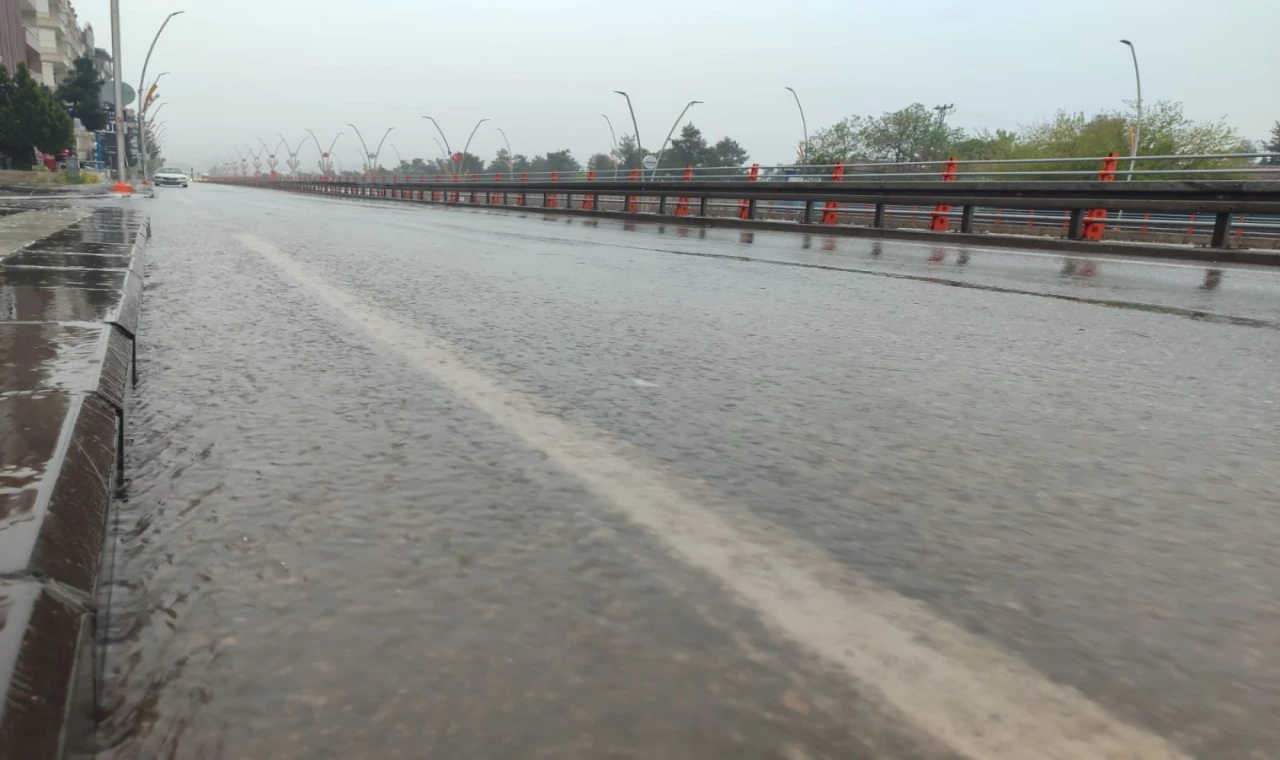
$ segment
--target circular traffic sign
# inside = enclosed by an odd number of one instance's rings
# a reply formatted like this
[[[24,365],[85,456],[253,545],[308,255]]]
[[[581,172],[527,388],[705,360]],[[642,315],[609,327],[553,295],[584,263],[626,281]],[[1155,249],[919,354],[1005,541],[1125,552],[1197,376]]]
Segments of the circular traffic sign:
[[[453,161],[457,163],[461,163],[464,159],[464,155],[461,153],[454,153],[451,157]]]
[[[658,164],[658,160],[656,156],[652,155],[646,155],[642,160],[642,165],[645,170],[653,170],[657,168]]]

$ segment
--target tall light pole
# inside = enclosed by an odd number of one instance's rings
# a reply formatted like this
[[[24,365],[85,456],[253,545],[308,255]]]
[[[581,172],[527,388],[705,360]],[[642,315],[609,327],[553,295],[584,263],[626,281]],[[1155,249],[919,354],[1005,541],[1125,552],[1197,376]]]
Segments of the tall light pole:
[[[803,140],[802,163],[807,163],[809,155],[809,140],[807,130],[807,124],[804,112],[797,93],[794,88],[788,86],[784,88],[791,92],[795,100],[800,116],[802,122]]]
[[[305,129],[311,136],[315,142],[320,153],[320,158],[318,165],[323,176],[327,176],[331,173],[333,166],[333,162],[330,157],[333,151],[334,146],[343,133],[339,132],[334,138],[327,151],[319,146],[322,144],[311,129]]]
[[[396,153],[398,163],[397,168],[405,163],[402,158],[400,153],[397,147],[393,144],[389,144],[389,147]]]
[[[1140,73],[1134,45],[1130,40],[1122,39],[1121,43],[1129,47],[1132,57],[1134,68],[1137,91],[1136,112],[1136,118],[1130,152],[1131,158],[1127,180],[1131,182],[1138,153],[1142,116],[1142,99]]]
[[[615,93],[623,96],[626,100],[632,121],[635,134],[638,151],[642,152],[643,150],[640,136],[638,130],[638,126],[632,104],[628,94],[624,91],[614,91]]]
[[[611,136],[613,147],[613,151],[612,155],[615,172],[614,176],[615,182],[618,178],[618,165],[620,157],[616,134],[612,125],[611,121],[607,115],[602,113],[601,116],[606,120]]]
[[[123,96],[122,54],[119,0],[111,0],[110,9],[113,67],[114,125],[116,136],[116,183],[125,183],[127,170],[126,155],[125,124]]]
[[[508,172],[512,179],[514,179],[514,170],[512,153],[509,141],[505,133],[501,128],[497,128],[497,130],[503,138],[507,153]]]
[[[161,103],[151,114],[150,118],[148,120],[149,123],[153,121],[157,117],[159,113],[167,103],[167,100],[165,103]]]
[[[376,150],[372,152],[368,151],[367,145],[357,127],[350,123],[347,125],[352,127],[361,143],[367,157],[367,166],[366,173],[371,174],[377,163],[377,158],[380,153],[382,146],[390,132],[395,128],[393,127],[388,128],[382,137]]]
[[[481,124],[489,120],[488,118],[481,118],[476,124],[469,136],[464,146],[462,153],[462,158],[459,164],[459,174],[461,174],[465,164],[465,160],[468,154],[468,149],[472,139],[478,130]]]
[[[290,148],[283,134],[277,133],[285,147],[289,157],[286,162],[290,168],[291,175],[296,175],[301,162],[297,154],[308,139],[314,139],[314,135],[304,136],[295,148]]]
[[[439,139],[432,137],[433,140],[437,145],[442,155],[441,166],[447,174],[448,172],[448,167],[451,162],[450,154],[447,150],[445,145],[443,145]]]
[[[677,118],[658,152],[657,157],[658,165],[655,167],[651,176],[656,178],[656,174],[660,165],[662,155],[666,146],[670,141],[675,129],[677,128],[687,112],[693,105],[699,104],[703,104],[703,101],[698,101],[694,100],[687,103]]]
[[[151,43],[142,68],[138,93],[140,100],[137,116],[139,131],[140,162],[141,178],[144,184],[147,180],[147,153],[145,145],[145,136],[143,128],[143,119],[147,103],[144,100],[146,96],[143,87],[146,81],[146,70],[151,56],[158,39],[170,20],[176,16],[184,13],[186,11],[177,11],[169,14],[162,23]],[[114,65],[119,66],[118,60]]]

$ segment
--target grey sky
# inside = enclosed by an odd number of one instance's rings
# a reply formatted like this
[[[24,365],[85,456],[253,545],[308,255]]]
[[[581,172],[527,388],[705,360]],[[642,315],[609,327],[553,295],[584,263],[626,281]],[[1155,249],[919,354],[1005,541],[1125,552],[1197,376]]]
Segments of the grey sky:
[[[426,113],[438,119],[456,150],[478,118],[487,117],[470,150],[488,159],[503,144],[494,127],[504,128],[515,152],[530,155],[569,147],[580,160],[611,145],[601,112],[609,114],[619,134],[632,131],[624,100],[613,89],[631,92],[644,145],[656,149],[686,100],[704,100],[689,116],[711,140],[730,134],[764,164],[790,160],[800,139],[800,122],[786,85],[798,89],[812,131],[852,113],[877,113],[911,104],[956,103],[950,122],[962,127],[1014,128],[1062,109],[1089,111],[1124,107],[1134,90],[1131,62],[1121,36],[1136,42],[1142,67],[1144,101],[1180,100],[1194,119],[1226,118],[1251,139],[1263,138],[1280,115],[1274,84],[1280,68],[1280,4],[1274,0],[1150,0],[1051,2],[1040,0],[896,0],[890,3],[849,0],[646,0],[637,4],[580,0],[437,2],[430,0],[122,0],[125,76],[135,87],[149,40],[167,12],[182,10],[156,48],[149,73],[172,72],[161,82],[168,159],[200,169],[226,157],[233,145],[301,139],[309,126],[324,140],[346,131],[335,152],[346,168],[359,166],[360,151],[346,122],[354,122],[372,143],[388,125],[396,128],[389,139],[405,158],[439,156]],[[110,47],[109,0],[73,0],[82,20],[93,23],[99,46]],[[314,148],[304,149],[305,166],[314,164]],[[387,147],[382,162],[395,159]]]

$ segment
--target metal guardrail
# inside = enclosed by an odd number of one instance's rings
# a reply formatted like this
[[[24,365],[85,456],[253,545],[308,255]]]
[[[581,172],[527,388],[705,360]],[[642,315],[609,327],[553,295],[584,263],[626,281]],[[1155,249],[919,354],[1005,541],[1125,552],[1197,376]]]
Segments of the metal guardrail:
[[[497,173],[462,176],[378,174],[360,178],[309,178],[219,177],[213,181],[331,194],[498,206],[572,207],[575,199],[581,211],[603,210],[605,202],[634,213],[656,201],[656,214],[673,213],[678,216],[713,216],[726,205],[736,205],[740,219],[754,219],[762,211],[794,215],[801,224],[841,224],[848,215],[869,216],[872,228],[884,228],[893,216],[928,217],[931,230],[947,231],[954,216],[959,216],[959,232],[973,232],[975,222],[1027,217],[1034,226],[1036,211],[1045,210],[1038,223],[1064,226],[1067,239],[1100,240],[1108,224],[1114,229],[1118,220],[1107,216],[1116,211],[1129,228],[1139,225],[1133,214],[1141,214],[1142,228],[1180,226],[1190,234],[1211,226],[1211,246],[1228,247],[1232,232],[1247,229],[1273,234],[1280,228],[1280,217],[1249,221],[1249,215],[1280,216],[1280,166],[1262,166],[1256,162],[1279,154],[1240,153],[1140,158],[1140,162],[1251,161],[1251,165],[1221,170],[1240,175],[1229,180],[1202,178],[1219,170],[1202,167],[1134,171],[1134,176],[1153,175],[1159,179],[1111,181],[1128,173],[1119,157],[933,162],[857,165],[821,166],[783,167],[789,174],[767,174],[769,170],[733,168],[731,177],[720,168],[684,170],[679,178],[634,169],[626,180],[602,179],[596,172],[522,174],[519,179]],[[1102,171],[1002,172],[961,172],[964,166],[1083,163],[1100,160]],[[909,183],[883,170],[887,167],[914,172]],[[1028,173],[1051,177],[1028,181],[1007,178]],[[864,174],[848,171],[864,165],[878,171]],[[942,175],[923,169],[942,165]]]

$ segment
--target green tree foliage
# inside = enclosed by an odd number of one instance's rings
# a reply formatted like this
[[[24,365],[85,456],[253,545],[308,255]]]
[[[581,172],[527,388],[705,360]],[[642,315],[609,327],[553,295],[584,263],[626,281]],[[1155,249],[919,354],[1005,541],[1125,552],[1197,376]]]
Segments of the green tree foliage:
[[[1280,154],[1280,120],[1273,127],[1270,140],[1262,144],[1262,151]],[[1280,165],[1280,156],[1274,156],[1263,160],[1263,164],[1274,165]]]
[[[639,167],[644,156],[649,154],[649,151],[638,148],[636,139],[633,135],[623,134],[618,141],[619,168],[628,170]]]
[[[691,122],[684,125],[678,137],[672,139],[661,155],[660,168],[680,168],[688,166],[698,167],[707,165],[707,160],[710,154],[710,149],[700,130]]]
[[[587,163],[587,168],[592,169],[598,172],[611,171],[615,168],[613,157],[608,154],[602,153],[596,153],[591,156]]]
[[[749,154],[738,142],[726,136],[712,146],[706,160],[708,166],[719,167],[739,167],[745,165],[749,159]]]
[[[34,80],[24,64],[19,64],[16,72],[11,78],[5,66],[0,66],[0,153],[6,154],[17,167],[30,167],[35,163],[34,148],[46,153],[55,153],[73,148],[74,142],[72,119],[50,90]]]
[[[66,106],[73,118],[79,119],[85,130],[96,131],[104,129],[110,120],[101,100],[102,76],[88,56],[75,59],[73,71],[64,78],[57,91],[57,96]]]
[[[581,165],[571,154],[569,150],[565,150],[549,152],[544,156],[540,155],[534,157],[530,163],[529,172],[544,172],[557,171],[563,173],[581,171]]]

